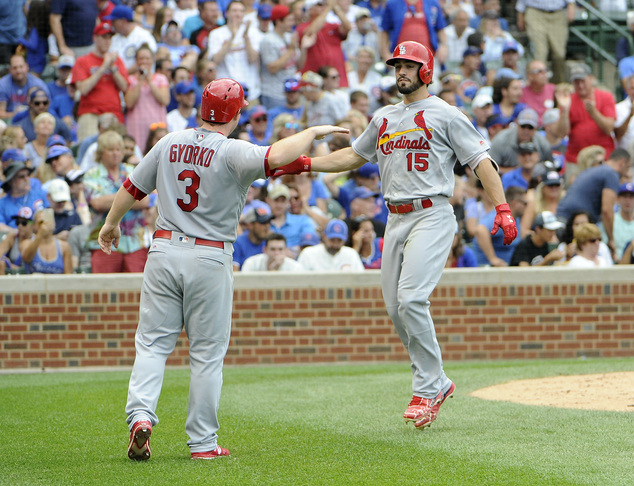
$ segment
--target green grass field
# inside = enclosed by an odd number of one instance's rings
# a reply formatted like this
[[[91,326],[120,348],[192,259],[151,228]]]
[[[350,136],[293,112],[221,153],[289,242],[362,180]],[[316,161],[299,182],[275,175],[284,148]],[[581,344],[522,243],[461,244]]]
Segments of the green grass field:
[[[128,436],[124,413],[129,372],[55,373],[0,375],[0,484],[5,485],[324,485],[634,485],[634,413],[579,411],[480,400],[467,395],[475,389],[516,379],[561,375],[634,370],[634,359],[496,362],[446,363],[446,371],[458,386],[454,398],[446,402],[432,427],[421,432],[405,424],[401,415],[410,397],[410,374],[408,364],[265,367],[235,367],[226,369],[221,403],[219,443],[233,452],[231,457],[208,461],[190,461],[184,428],[189,378],[187,370],[169,370],[157,412],[161,420],[152,437],[152,459],[145,463],[131,463],[126,456]]]

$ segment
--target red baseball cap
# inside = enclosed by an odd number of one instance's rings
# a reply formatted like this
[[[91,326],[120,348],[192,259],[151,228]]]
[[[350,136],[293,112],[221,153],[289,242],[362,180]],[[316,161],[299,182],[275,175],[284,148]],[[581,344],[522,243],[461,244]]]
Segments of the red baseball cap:
[[[114,35],[114,32],[110,23],[108,22],[102,22],[94,28],[93,33],[93,35],[98,35],[102,36],[107,35]]]
[[[286,5],[277,5],[272,8],[270,18],[271,21],[279,20],[284,18],[290,14],[290,8]]]

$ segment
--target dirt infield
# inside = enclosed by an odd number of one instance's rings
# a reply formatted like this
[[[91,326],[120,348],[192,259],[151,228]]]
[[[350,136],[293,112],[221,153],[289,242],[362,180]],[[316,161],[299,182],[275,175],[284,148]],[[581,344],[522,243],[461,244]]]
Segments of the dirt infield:
[[[484,388],[474,391],[469,395],[483,399],[499,401],[507,401],[529,405],[538,405],[565,408],[610,411],[634,412],[634,372],[617,372],[611,373],[564,376],[560,376],[536,379],[520,380]]]

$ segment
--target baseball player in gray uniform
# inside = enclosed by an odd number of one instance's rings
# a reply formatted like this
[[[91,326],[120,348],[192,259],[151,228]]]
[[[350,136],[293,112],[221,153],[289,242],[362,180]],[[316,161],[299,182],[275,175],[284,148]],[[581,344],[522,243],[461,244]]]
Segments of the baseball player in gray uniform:
[[[158,216],[154,238],[148,253],[141,294],[139,322],[135,340],[136,357],[130,380],[126,410],[130,434],[128,456],[137,461],[150,459],[150,435],[159,420],[155,412],[161,389],[166,361],[183,329],[187,332],[190,344],[190,370],[191,376],[186,430],[192,459],[210,459],[229,455],[229,451],[217,445],[218,407],[221,392],[223,360],[229,343],[233,293],[232,246],[248,189],[253,181],[275,174],[275,169],[294,160],[309,149],[314,140],[336,132],[347,133],[344,128],[328,126],[313,127],[264,148],[248,142],[226,138],[238,124],[241,112],[247,104],[241,85],[232,79],[218,79],[207,85],[202,95],[201,114],[202,127],[168,134],[148,153],[119,190],[99,235],[100,248],[108,254],[119,244],[121,219],[134,203],[156,189],[158,194]]]
[[[488,156],[489,147],[464,114],[428,92],[433,72],[433,54],[420,43],[408,41],[398,45],[387,64],[394,67],[398,89],[404,96],[403,102],[378,109],[365,132],[353,142],[352,146],[323,157],[305,158],[281,169],[287,174],[310,168],[315,171],[336,172],[358,168],[367,161],[378,164],[381,177],[381,188],[390,212],[385,232],[381,276],[382,289],[387,311],[411,359],[413,397],[404,414],[405,421],[413,421],[416,428],[427,428],[436,419],[441,405],[455,390],[455,384],[444,374],[441,354],[429,308],[429,297],[440,279],[454,237],[456,221],[448,198],[452,195],[454,184],[453,169],[456,161],[473,169],[496,206],[497,215],[493,235],[502,227],[507,245],[517,236],[517,229],[506,202],[496,166]]]

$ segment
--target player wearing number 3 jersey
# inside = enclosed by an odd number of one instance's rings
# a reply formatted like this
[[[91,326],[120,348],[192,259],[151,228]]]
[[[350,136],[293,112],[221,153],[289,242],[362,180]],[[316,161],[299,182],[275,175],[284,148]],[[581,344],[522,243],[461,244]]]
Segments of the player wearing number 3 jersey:
[[[217,444],[218,419],[217,415],[222,383],[222,367],[229,341],[233,293],[232,244],[236,237],[238,220],[244,206],[248,189],[255,180],[273,175],[277,168],[292,161],[308,150],[315,139],[337,132],[346,133],[345,129],[328,126],[313,127],[264,148],[244,141],[226,138],[237,126],[243,108],[247,105],[242,88],[235,80],[219,79],[207,85],[202,95],[201,114],[202,127],[172,133],[162,138],[140,163],[118,192],[99,235],[99,245],[108,254],[119,245],[121,219],[134,203],[156,189],[158,194],[158,218],[145,269],[141,295],[139,322],[135,340],[136,358],[130,380],[126,410],[130,434],[128,457],[137,460],[149,460],[151,428],[160,422],[155,412],[162,384],[165,363],[184,327],[189,339],[190,371],[191,375],[186,429],[192,459],[211,459],[230,454]]]
[[[441,403],[454,392],[455,386],[444,373],[441,354],[429,308],[428,298],[439,281],[450,250],[455,230],[455,218],[448,198],[453,194],[454,182],[453,169],[456,161],[473,169],[496,206],[497,214],[494,235],[501,226],[505,236],[504,243],[508,244],[517,236],[517,229],[505,199],[499,175],[488,154],[489,147],[464,114],[427,91],[432,79],[433,57],[430,51],[419,43],[407,41],[398,45],[387,64],[394,67],[398,89],[404,96],[403,102],[378,110],[364,133],[354,141],[352,146],[325,156],[294,163],[281,169],[284,173],[294,173],[311,164],[314,171],[336,172],[358,168],[367,161],[378,164],[382,183],[381,188],[390,212],[385,232],[381,273],[382,290],[388,313],[411,359],[413,375],[413,397],[404,415],[405,421],[413,421],[417,428],[427,427],[436,419]]]

